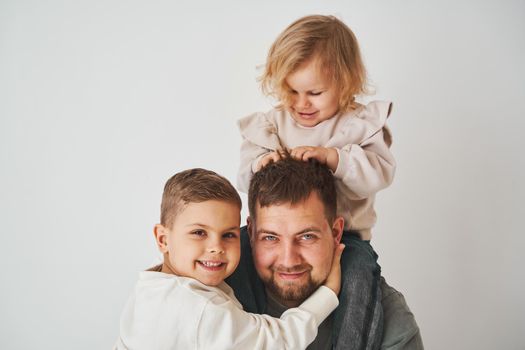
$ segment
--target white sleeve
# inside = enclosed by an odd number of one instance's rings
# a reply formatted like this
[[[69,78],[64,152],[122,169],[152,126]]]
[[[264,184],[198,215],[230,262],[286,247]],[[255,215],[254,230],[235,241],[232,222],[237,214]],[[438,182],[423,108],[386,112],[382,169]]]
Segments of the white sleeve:
[[[210,300],[203,313],[198,328],[198,349],[304,349],[316,338],[319,324],[338,306],[338,299],[335,293],[327,287],[322,286],[298,307],[289,309],[278,319],[271,316],[247,313],[238,307],[231,301],[217,304]]]

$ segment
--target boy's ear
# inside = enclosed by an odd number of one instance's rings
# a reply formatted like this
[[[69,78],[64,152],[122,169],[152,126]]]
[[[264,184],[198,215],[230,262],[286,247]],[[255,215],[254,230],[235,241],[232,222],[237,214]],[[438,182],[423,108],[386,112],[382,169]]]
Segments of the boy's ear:
[[[167,241],[167,236],[169,232],[164,226],[160,224],[156,224],[153,230],[156,242],[158,248],[161,253],[166,253],[168,252]]]
[[[334,221],[333,225],[332,226],[332,232],[336,245],[337,243],[338,245],[341,240],[344,228],[344,218],[342,217],[337,217]]]

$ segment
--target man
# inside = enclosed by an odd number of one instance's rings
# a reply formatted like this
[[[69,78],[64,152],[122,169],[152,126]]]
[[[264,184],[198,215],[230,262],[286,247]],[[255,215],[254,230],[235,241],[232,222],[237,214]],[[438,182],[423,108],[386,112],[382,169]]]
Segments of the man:
[[[251,181],[248,196],[250,214],[247,229],[242,235],[242,252],[241,261],[237,270],[227,281],[233,287],[236,295],[246,311],[267,314],[278,317],[287,309],[298,305],[322,284],[329,272],[335,245],[341,240],[344,223],[342,218],[336,216],[336,199],[334,177],[326,167],[314,162],[302,162],[288,157],[267,166],[255,174]],[[370,310],[370,317],[366,317],[366,325],[360,330],[340,329],[341,319],[352,316],[352,308],[341,304],[334,313],[320,325],[317,338],[307,349],[346,349],[357,337],[355,332],[365,332],[364,338],[358,347],[365,349],[423,349],[418,326],[402,295],[382,280],[376,297],[382,297],[383,310]],[[364,241],[362,251],[355,254],[374,253]],[[383,330],[379,327],[377,320],[384,314]]]

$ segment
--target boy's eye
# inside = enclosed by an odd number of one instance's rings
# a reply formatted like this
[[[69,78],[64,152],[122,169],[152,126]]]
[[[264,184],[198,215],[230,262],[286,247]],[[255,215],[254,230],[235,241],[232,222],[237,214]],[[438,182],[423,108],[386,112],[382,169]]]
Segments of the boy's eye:
[[[199,237],[207,235],[205,234],[207,233],[203,230],[195,230],[191,232],[191,234]]]
[[[313,96],[318,96],[323,93],[321,92],[310,92],[310,95]]]
[[[224,234],[223,233],[223,238],[232,239],[234,239],[238,237],[236,233],[232,232],[228,232]]]

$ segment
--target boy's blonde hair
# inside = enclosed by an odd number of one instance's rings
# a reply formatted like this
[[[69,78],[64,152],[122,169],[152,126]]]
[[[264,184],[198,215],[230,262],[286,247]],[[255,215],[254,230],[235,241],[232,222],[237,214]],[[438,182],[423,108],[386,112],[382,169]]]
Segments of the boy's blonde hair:
[[[346,112],[356,107],[355,96],[367,92],[366,71],[361,56],[357,40],[351,29],[341,21],[333,16],[311,15],[299,19],[286,28],[273,43],[269,51],[264,72],[260,78],[262,89],[265,94],[273,96],[280,100],[279,108],[283,108],[291,103],[291,90],[286,81],[286,77],[297,69],[302,64],[312,59],[316,59],[322,74],[326,74],[330,82],[334,83],[339,91],[339,112]]]
[[[171,177],[166,183],[164,189],[161,206],[161,224],[168,228],[172,228],[176,217],[185,206],[189,203],[198,203],[210,200],[226,201],[237,205],[241,210],[242,204],[239,194],[229,181],[225,178],[212,171],[199,168],[195,168],[180,172]]]

